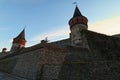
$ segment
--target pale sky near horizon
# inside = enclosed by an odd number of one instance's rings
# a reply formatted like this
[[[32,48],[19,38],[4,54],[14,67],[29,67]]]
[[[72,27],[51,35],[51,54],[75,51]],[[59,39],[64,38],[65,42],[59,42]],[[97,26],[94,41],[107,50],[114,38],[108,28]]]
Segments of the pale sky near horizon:
[[[75,7],[75,5],[71,3],[77,1],[78,5],[79,8],[82,14],[87,17],[89,21],[88,25],[89,29],[90,30],[108,35],[120,34],[120,0],[68,0],[70,1],[66,0],[0,0],[0,33],[1,31],[0,38],[0,50],[5,47],[9,50],[12,44],[12,39],[18,35],[23,29],[26,25],[26,30],[25,28],[26,34],[26,39],[27,41],[26,46],[31,46],[40,43],[40,41],[46,37],[48,37],[48,40],[50,40],[50,42],[67,38],[69,37],[69,27],[68,22],[73,15]]]

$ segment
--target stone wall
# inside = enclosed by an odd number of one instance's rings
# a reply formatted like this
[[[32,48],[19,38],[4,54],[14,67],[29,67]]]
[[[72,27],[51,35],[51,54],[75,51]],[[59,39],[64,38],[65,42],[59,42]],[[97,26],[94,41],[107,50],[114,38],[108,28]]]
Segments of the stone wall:
[[[42,77],[37,80],[57,80],[58,78],[59,73],[61,69],[61,64],[45,64],[43,67],[43,73],[40,75],[38,75]]]
[[[38,78],[36,79],[41,80],[53,80],[58,79],[58,76],[61,69],[61,67],[64,61],[64,59],[68,52],[67,52],[66,48],[63,48],[49,44],[50,45],[46,44],[48,45],[44,45],[43,53],[41,54],[42,56],[41,61],[40,59],[39,65],[42,65],[41,71],[43,72],[39,73],[38,77]],[[43,76],[41,77],[39,77],[39,76]]]
[[[8,73],[12,73],[13,70],[16,64],[18,59],[16,58],[6,58],[8,59],[1,60],[0,63],[0,71]]]
[[[14,75],[18,76],[31,80],[35,80],[36,78],[37,73],[38,63],[39,62],[41,57],[42,49],[39,49],[34,51],[28,52],[27,53],[20,55],[16,56],[14,56],[18,58],[18,60],[15,67],[14,68],[13,72],[11,73]]]
[[[1,64],[0,69],[0,71],[8,73],[13,75],[16,76],[24,78],[31,80],[35,80],[36,78],[37,73],[36,75],[38,64],[38,63],[40,60],[40,55],[42,51],[40,50],[42,49],[37,49],[39,50],[36,50],[20,54],[21,55],[17,55],[10,57],[0,60],[0,66]],[[12,53],[15,54],[17,53]]]
[[[40,80],[38,79],[45,80],[50,80],[57,79],[63,62],[64,60],[64,58],[67,53],[66,49],[64,48],[63,48],[53,45],[45,43],[46,44],[42,44],[38,46],[39,45],[32,46],[34,47],[24,49],[11,54],[0,58],[0,71],[8,73],[12,75],[16,76],[30,80]]]
[[[56,46],[63,47],[70,46],[71,44],[70,38],[66,39],[54,42],[50,43],[51,44]]]
[[[68,39],[56,42],[50,43],[43,43],[27,48],[17,51],[17,52],[2,56],[1,58],[0,56],[0,71],[3,72],[8,73],[14,76],[21,77],[24,79],[31,80],[119,80],[120,78],[120,53],[119,55],[120,49],[120,42],[119,44],[120,39],[118,38],[111,37],[104,35],[99,34],[91,32],[86,32],[87,40],[89,45],[89,49],[85,48],[75,47],[70,46],[70,39]]]
[[[6,73],[0,72],[0,80],[28,80],[26,79],[12,75]]]
[[[88,79],[90,76],[90,71],[89,73],[90,66],[90,62],[93,62],[91,61],[92,57],[91,59],[91,53],[87,50],[89,49],[81,48],[77,48],[71,47],[66,49],[70,50],[69,51],[69,54],[66,55],[65,60],[62,66],[61,70],[59,74],[59,80],[90,80]]]
[[[61,68],[61,70],[59,74],[59,80],[119,80],[120,78],[120,67],[119,69],[120,65],[119,56],[116,57],[115,54],[116,55],[118,54],[111,53],[115,55],[109,55],[108,55],[104,52],[105,53],[101,53],[100,54],[99,49],[95,49],[95,52],[93,48],[93,51],[90,51],[86,49],[82,48],[78,48],[70,47],[72,48],[68,48],[69,52],[69,53],[70,54],[66,55],[64,63]],[[108,59],[106,56],[112,57]],[[114,57],[115,57],[117,58],[115,59]],[[105,55],[100,55],[103,54]]]

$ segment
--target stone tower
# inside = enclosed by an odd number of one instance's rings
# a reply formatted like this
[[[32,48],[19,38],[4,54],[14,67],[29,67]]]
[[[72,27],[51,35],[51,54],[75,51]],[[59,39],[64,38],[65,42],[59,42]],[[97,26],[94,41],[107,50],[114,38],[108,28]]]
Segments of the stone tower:
[[[82,15],[78,7],[76,6],[73,17],[71,18],[69,22],[71,33],[70,32],[71,44],[72,46],[81,47],[87,48],[86,47],[86,42],[84,33],[81,31],[86,30],[87,30],[88,26],[87,24],[88,20],[85,16]]]
[[[15,51],[24,47],[26,43],[25,36],[25,29],[23,29],[23,30],[17,37],[13,39],[12,48],[11,46],[11,51]]]

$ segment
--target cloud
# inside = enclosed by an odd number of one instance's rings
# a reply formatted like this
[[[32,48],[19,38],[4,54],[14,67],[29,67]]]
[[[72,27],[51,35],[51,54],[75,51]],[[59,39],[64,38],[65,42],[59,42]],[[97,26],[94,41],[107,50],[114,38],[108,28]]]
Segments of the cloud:
[[[116,34],[120,33],[120,16],[115,16],[117,17],[114,17],[107,19],[96,22],[92,24],[89,24],[89,30],[105,34],[110,35]],[[40,43],[40,41],[45,39],[47,36],[49,41],[50,39],[50,43],[52,41],[61,40],[61,39],[69,37],[70,29],[69,31],[69,26],[61,26],[59,29],[55,30],[51,30],[50,32],[46,32],[42,34],[39,34],[35,36],[31,39],[30,40],[27,45],[28,46],[35,45],[33,44]]]
[[[120,16],[115,16],[117,17],[114,17],[107,19],[99,21],[95,23],[89,25],[89,30],[90,30],[101,33],[109,35],[118,34],[120,34]]]
[[[49,32],[45,32],[42,34],[35,35],[32,39],[31,38],[27,45],[28,46],[32,45],[36,43],[40,43],[40,41],[45,39],[47,37],[50,42],[63,39],[68,37],[70,32],[69,27],[65,25],[66,26],[61,26],[60,28],[53,30],[52,30]]]
[[[45,33],[34,36],[32,40],[31,38],[31,41],[39,41],[45,39],[47,36],[49,40],[50,38],[52,40],[57,37],[62,36],[68,35],[70,31],[69,30],[68,28],[70,27],[65,26],[61,28],[59,28],[56,30],[51,30],[51,31],[46,33],[45,31]]]

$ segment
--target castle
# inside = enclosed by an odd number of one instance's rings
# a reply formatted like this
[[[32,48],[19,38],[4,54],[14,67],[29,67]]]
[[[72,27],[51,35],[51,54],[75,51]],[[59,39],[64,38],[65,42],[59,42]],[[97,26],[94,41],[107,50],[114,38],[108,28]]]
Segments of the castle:
[[[73,17],[69,20],[70,30],[70,37],[67,39],[49,43],[45,40],[42,40],[41,43],[35,45],[30,47],[25,47],[26,42],[25,35],[25,29],[16,37],[13,40],[12,46],[10,51],[6,53],[6,48],[3,49],[0,55],[0,80],[119,80],[120,78],[120,60],[119,62],[120,56],[120,38],[118,38],[114,36],[109,36],[91,31],[88,30],[88,23],[87,25],[88,19],[84,16],[82,15],[78,7],[76,6]]]

